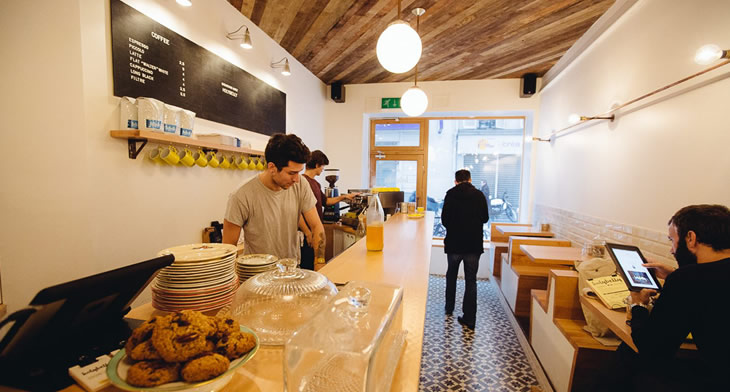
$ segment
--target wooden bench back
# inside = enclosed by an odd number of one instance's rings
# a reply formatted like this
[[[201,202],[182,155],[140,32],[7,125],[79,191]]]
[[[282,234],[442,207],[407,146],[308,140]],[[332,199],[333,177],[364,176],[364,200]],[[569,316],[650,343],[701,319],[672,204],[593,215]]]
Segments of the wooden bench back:
[[[496,228],[496,226],[512,226],[531,227],[533,224],[513,223],[505,223],[491,222],[490,239],[491,242],[507,242],[509,237],[499,232]]]
[[[582,309],[579,299],[578,282],[578,271],[552,269],[548,277],[548,285],[547,292],[549,293],[553,284],[555,289],[553,309],[553,319],[559,319],[584,320]]]
[[[572,241],[552,238],[533,237],[511,236],[509,240],[508,254],[510,259],[508,263],[512,265],[527,264],[533,265],[534,264],[520,248],[520,245],[526,244],[527,245],[558,246],[570,247]]]

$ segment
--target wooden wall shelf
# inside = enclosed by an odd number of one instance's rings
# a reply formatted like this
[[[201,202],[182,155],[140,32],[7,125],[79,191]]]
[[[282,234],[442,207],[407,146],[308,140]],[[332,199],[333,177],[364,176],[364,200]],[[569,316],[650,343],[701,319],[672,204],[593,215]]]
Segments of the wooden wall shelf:
[[[214,150],[215,151],[227,151],[256,156],[260,157],[264,155],[263,151],[241,147],[237,147],[207,142],[193,138],[184,137],[157,132],[140,130],[111,130],[110,134],[112,138],[127,139],[128,143],[129,159],[136,159],[139,154],[148,142],[164,144],[173,144],[192,147],[198,147],[206,151]],[[141,142],[142,143],[138,148],[136,144]]]

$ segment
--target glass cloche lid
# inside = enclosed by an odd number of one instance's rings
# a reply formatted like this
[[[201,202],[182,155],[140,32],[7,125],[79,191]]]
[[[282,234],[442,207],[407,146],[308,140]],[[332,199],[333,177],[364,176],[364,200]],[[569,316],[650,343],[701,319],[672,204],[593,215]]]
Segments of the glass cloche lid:
[[[269,345],[283,345],[293,332],[310,319],[326,304],[331,297],[337,294],[337,290],[334,284],[322,274],[314,271],[298,269],[296,259],[279,259],[276,269],[256,275],[246,281],[238,290],[228,311],[229,315],[240,323],[253,329],[257,334],[262,344]]]

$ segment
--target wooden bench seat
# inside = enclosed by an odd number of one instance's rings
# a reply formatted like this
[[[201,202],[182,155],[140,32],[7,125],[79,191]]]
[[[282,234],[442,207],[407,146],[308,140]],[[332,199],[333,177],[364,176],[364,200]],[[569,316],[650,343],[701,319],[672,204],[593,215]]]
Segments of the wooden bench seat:
[[[560,265],[510,265],[503,258],[501,272],[500,288],[506,300],[516,317],[529,317],[530,312],[531,290],[535,289],[546,290],[548,283],[548,275],[552,269],[563,269],[567,270],[571,267]]]
[[[568,270],[551,270],[548,276],[548,290],[532,290],[530,318],[530,342],[538,358],[542,364],[556,392],[592,391],[599,381],[617,375],[608,373],[610,369],[615,369],[616,360],[615,347],[603,346],[584,330],[585,323],[579,301],[577,272]]]
[[[614,346],[606,346],[602,344],[595,339],[587,332],[582,328],[587,325],[584,320],[564,319],[559,319],[557,318],[553,320],[558,328],[573,346],[574,348],[578,349],[582,348],[609,351],[614,351],[618,348]]]

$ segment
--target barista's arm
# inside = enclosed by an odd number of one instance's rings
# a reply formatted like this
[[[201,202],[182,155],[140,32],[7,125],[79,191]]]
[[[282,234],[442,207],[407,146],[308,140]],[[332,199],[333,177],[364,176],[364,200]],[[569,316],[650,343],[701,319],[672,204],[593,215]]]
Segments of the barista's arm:
[[[226,244],[237,245],[239,237],[240,237],[241,227],[229,221],[224,219],[223,232],[223,237],[222,242]]]
[[[356,196],[360,194],[358,193],[347,193],[349,194],[345,194],[335,197],[331,197],[326,199],[326,204],[327,206],[334,205],[344,200],[345,199],[351,200]]]
[[[298,225],[299,229],[302,231],[306,239],[307,243],[310,247],[312,246],[313,238],[313,234],[309,227],[307,225],[302,214],[299,216]]]
[[[314,250],[315,260],[315,264],[320,264],[324,263],[325,251],[325,246],[326,242],[325,237],[324,228],[320,220],[316,207],[314,207],[302,214],[312,232],[313,243],[311,245]]]

